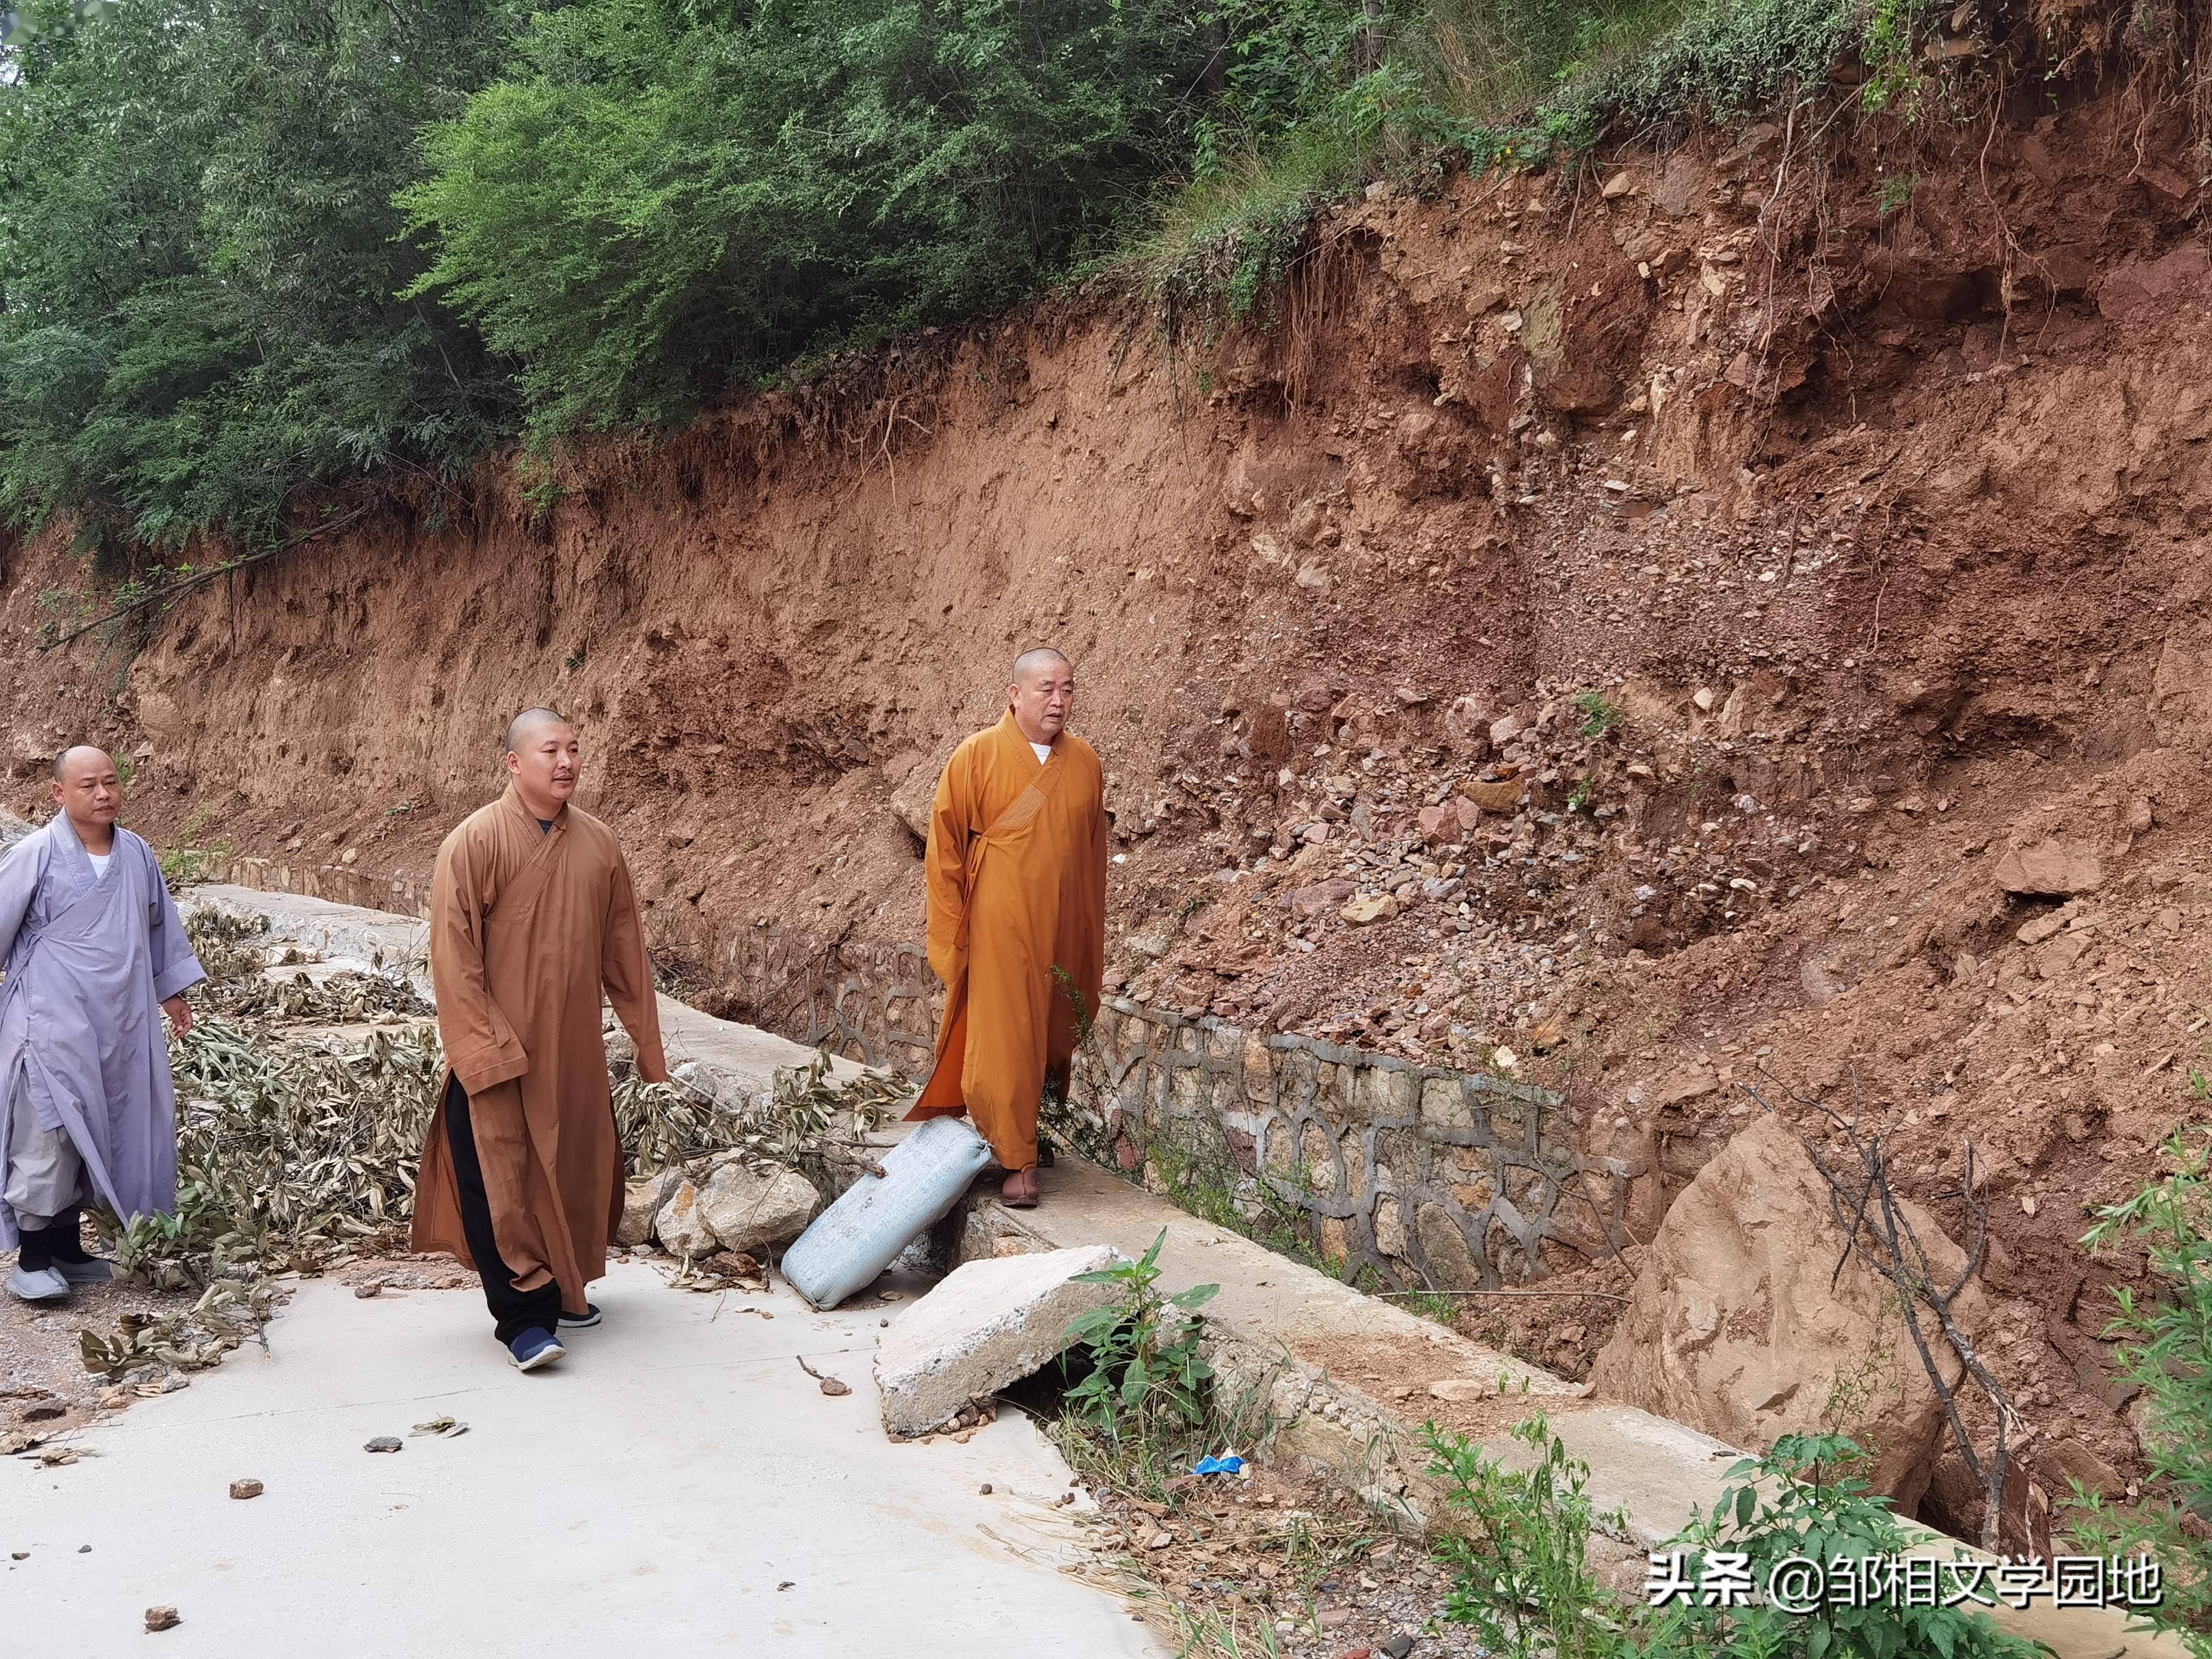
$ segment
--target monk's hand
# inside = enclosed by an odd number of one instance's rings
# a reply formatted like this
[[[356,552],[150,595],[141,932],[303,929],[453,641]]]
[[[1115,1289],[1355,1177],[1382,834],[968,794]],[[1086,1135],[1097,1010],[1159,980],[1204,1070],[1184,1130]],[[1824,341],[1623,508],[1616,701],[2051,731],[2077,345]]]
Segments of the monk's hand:
[[[193,1025],[193,1016],[190,1006],[184,997],[180,994],[164,1000],[160,1006],[167,1015],[175,1035],[180,1038],[188,1034]]]

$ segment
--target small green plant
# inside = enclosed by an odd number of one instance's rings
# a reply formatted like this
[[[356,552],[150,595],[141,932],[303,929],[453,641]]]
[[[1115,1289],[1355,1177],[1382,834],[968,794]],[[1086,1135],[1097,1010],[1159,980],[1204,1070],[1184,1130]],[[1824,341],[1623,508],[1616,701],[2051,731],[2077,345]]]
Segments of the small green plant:
[[[1198,1352],[1204,1326],[1194,1315],[1218,1292],[1218,1285],[1199,1285],[1170,1297],[1158,1293],[1158,1259],[1167,1237],[1164,1227],[1140,1261],[1074,1276],[1074,1282],[1113,1286],[1121,1292],[1119,1301],[1071,1321],[1066,1334],[1069,1342],[1087,1349],[1092,1369],[1064,1398],[1067,1409],[1097,1434],[1115,1443],[1146,1436],[1160,1428],[1195,1427],[1205,1420],[1206,1388],[1213,1371]]]
[[[1431,1457],[1431,1468],[1459,1523],[1437,1543],[1437,1557],[1455,1577],[1443,1612],[1447,1621],[1473,1627],[1485,1648],[1518,1659],[1607,1659],[1632,1652],[1623,1624],[1613,1615],[1588,1556],[1589,1534],[1599,1517],[1589,1492],[1589,1467],[1571,1455],[1540,1412],[1513,1427],[1511,1435],[1537,1453],[1534,1467],[1519,1472],[1486,1456],[1482,1448],[1429,1424],[1423,1431]]]
[[[1886,218],[1909,204],[1920,181],[1918,174],[1898,174],[1885,178],[1879,192],[1878,209],[1881,216]]]
[[[1455,1327],[1461,1305],[1457,1298],[1439,1292],[1423,1290],[1406,1293],[1401,1299],[1405,1307],[1418,1316],[1449,1328]]]
[[[533,447],[519,452],[514,461],[515,476],[524,501],[529,505],[534,518],[541,523],[550,515],[569,492],[561,480],[553,457]]]
[[[1876,0],[1868,15],[1860,49],[1869,72],[1860,94],[1863,107],[1870,112],[1891,112],[1911,122],[1916,115],[1923,83],[1914,59],[1913,43],[1921,13],[1926,9],[1926,0]]]
[[[1582,736],[1595,738],[1610,735],[1618,729],[1622,720],[1620,708],[1597,690],[1587,690],[1577,694],[1572,700],[1573,708],[1583,716],[1579,727]]]
[[[583,668],[586,661],[587,646],[580,643],[574,651],[565,659],[565,666],[569,674],[576,673]]]
[[[2203,1522],[2212,1514],[2212,1131],[2201,1127],[2179,1132],[2164,1149],[2174,1169],[2122,1204],[2104,1207],[2082,1243],[2093,1249],[2119,1242],[2145,1249],[2151,1273],[2168,1285],[2169,1294],[2153,1302],[2139,1301],[2129,1286],[2116,1289],[2117,1313],[2104,1334],[2120,1341],[2114,1352],[2123,1377],[2143,1389],[2149,1401],[2149,1425],[2144,1442],[2152,1478],[2143,1501],[2122,1506],[2075,1486],[2068,1529],[2081,1549],[2099,1554],[2149,1553],[2163,1568],[2165,1602],[2146,1617],[2148,1627],[2176,1633],[2199,1659],[2212,1659],[2212,1548]],[[2197,1073],[2191,1085],[2203,1094]]]
[[[1776,1576],[1785,1561],[1830,1562],[1902,1554],[1916,1543],[1881,1498],[1849,1473],[1863,1459],[1858,1445],[1840,1434],[1783,1435],[1768,1455],[1735,1464],[1711,1514],[1697,1521],[1672,1543],[1684,1553],[1684,1577],[1698,1583],[1722,1552],[1741,1557],[1750,1584],[1759,1589],[1761,1605],[1732,1607],[1699,1605],[1706,1597],[1685,1595],[1659,1613],[1644,1651],[1652,1659],[1723,1655],[1729,1659],[1900,1659],[1903,1655],[1940,1655],[1950,1659],[2037,1659],[2046,1652],[2040,1644],[2001,1632],[1985,1612],[1964,1606],[1855,1606],[1806,1595],[1814,1604],[1806,1611],[1763,1601],[1770,1584],[1797,1596],[1810,1581]],[[1963,1577],[1979,1583],[1978,1571]]]
[[[1765,1601],[1771,1583],[1793,1598],[1807,1581],[1774,1576],[1784,1562],[1831,1563],[1897,1555],[1916,1544],[1882,1499],[1847,1473],[1863,1456],[1850,1439],[1835,1434],[1783,1436],[1768,1455],[1736,1463],[1716,1505],[1672,1541],[1671,1583],[1686,1587],[1662,1607],[1626,1607],[1605,1595],[1587,1559],[1590,1528],[1625,1520],[1595,1513],[1586,1463],[1571,1456],[1540,1413],[1511,1431],[1537,1455],[1530,1469],[1515,1472],[1462,1438],[1428,1426],[1431,1467],[1461,1526],[1437,1545],[1438,1555],[1455,1573],[1444,1617],[1475,1627],[1486,1648],[1518,1659],[2033,1659],[2046,1651],[2038,1643],[2002,1633],[1983,1611],[1965,1606],[1851,1606],[1807,1594],[1805,1612]],[[1723,1558],[1740,1591],[1724,1598],[1705,1594],[1710,1570],[1717,1583]]]
[[[1585,774],[1578,780],[1575,787],[1567,799],[1566,808],[1570,812],[1581,811],[1587,807],[1592,797],[1594,784],[1590,775]]]
[[[173,891],[213,878],[228,867],[234,848],[229,842],[217,842],[201,848],[173,848],[157,854],[157,864],[165,883]]]

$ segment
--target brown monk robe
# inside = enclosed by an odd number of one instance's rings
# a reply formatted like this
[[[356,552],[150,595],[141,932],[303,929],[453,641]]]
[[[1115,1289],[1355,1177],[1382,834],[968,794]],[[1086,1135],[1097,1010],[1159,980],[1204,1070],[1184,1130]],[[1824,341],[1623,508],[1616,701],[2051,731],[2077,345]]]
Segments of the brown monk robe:
[[[1101,988],[1108,839],[1100,757],[1085,740],[1064,731],[1074,694],[1072,670],[1059,652],[1042,648],[1018,659],[1006,714],[995,726],[965,739],[948,763],[935,796],[927,854],[928,958],[948,991],[933,1071],[910,1117],[967,1112],[1008,1172],[1006,1200],[1024,1208],[1036,1204],[1038,1109],[1048,1072],[1066,1075],[1079,1022],[1096,1017]]]
[[[509,727],[511,785],[502,798],[470,815],[441,845],[434,880],[429,945],[439,1027],[449,1068],[422,1161],[412,1234],[416,1251],[447,1251],[478,1269],[502,1340],[593,1318],[585,1285],[605,1273],[605,1249],[623,1210],[623,1157],[612,1112],[600,1013],[602,987],[635,1043],[638,1070],[648,1082],[666,1079],[652,971],[629,872],[617,839],[605,825],[568,803],[576,767],[575,733],[559,716],[533,709]]]

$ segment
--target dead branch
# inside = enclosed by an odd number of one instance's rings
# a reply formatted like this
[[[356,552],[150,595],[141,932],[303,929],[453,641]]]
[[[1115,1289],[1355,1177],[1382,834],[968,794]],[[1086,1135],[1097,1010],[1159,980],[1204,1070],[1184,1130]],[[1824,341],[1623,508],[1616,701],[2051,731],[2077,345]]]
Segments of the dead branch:
[[[1862,1131],[1856,1071],[1850,1117],[1796,1092],[1762,1066],[1761,1077],[1800,1107],[1820,1114],[1840,1133],[1860,1165],[1856,1172],[1836,1169],[1810,1138],[1798,1136],[1828,1188],[1832,1215],[1846,1237],[1836,1277],[1854,1255],[1896,1289],[1909,1335],[1942,1407],[1954,1443],[1984,1494],[1981,1547],[1994,1553],[1998,1547],[2003,1492],[2015,1450],[2026,1443],[2020,1416],[1957,1319],[1955,1303],[1981,1268],[1989,1242],[1988,1206],[1976,1194],[1976,1149],[1966,1142],[1961,1196],[1975,1220],[1974,1235],[1961,1270],[1948,1285],[1939,1283],[1929,1254],[1893,1193],[1886,1140]],[[1978,1451],[1962,1418],[1954,1388],[1945,1381],[1923,1316],[1932,1315],[1937,1334],[1996,1410],[1996,1443],[1986,1457]],[[1756,1085],[1738,1084],[1761,1108],[1784,1121]]]
[[[68,644],[88,632],[132,614],[153,607],[216,580],[274,558],[307,542],[348,526],[365,515],[375,503],[372,501],[335,520],[329,520],[263,551],[209,567],[129,602],[39,647],[40,655]]]

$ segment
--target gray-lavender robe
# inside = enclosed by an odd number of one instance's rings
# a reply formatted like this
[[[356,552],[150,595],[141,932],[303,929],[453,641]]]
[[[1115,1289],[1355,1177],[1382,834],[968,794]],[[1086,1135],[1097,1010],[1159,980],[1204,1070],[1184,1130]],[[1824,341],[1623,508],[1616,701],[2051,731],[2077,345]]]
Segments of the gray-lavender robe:
[[[175,1202],[176,1161],[173,1087],[160,1004],[204,978],[147,842],[118,826],[106,874],[100,878],[68,818],[60,814],[0,858],[0,950],[8,970],[0,988],[0,1114],[8,1110],[20,1081],[42,1128],[67,1130],[99,1198],[124,1218],[170,1210]],[[0,1249],[13,1249],[18,1242],[12,1213],[0,1203]],[[5,1137],[0,1137],[0,1185],[5,1180]]]

